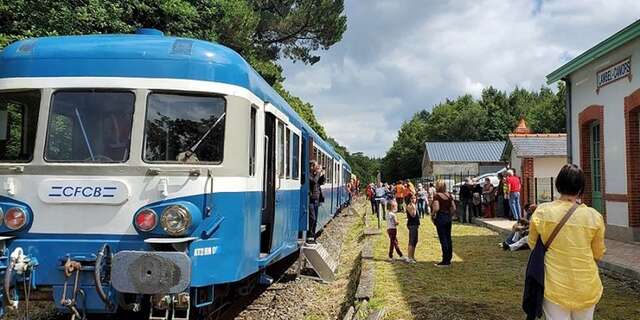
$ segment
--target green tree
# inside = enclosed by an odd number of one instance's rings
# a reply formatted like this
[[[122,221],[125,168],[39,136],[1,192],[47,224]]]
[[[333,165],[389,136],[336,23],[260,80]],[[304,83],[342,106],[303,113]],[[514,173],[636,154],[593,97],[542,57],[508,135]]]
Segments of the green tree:
[[[313,112],[313,106],[309,103],[304,102],[299,98],[289,93],[280,83],[277,83],[273,86],[276,90],[287,102],[307,123],[321,137],[326,140],[328,137],[323,126],[319,122],[315,116]]]
[[[111,1],[89,0],[85,1],[63,0],[0,0],[0,47],[16,40],[30,37],[103,33],[130,33],[139,27],[157,28],[169,35],[189,37],[222,43],[242,54],[271,85],[282,80],[281,70],[275,62],[281,58],[298,60],[308,64],[319,61],[318,50],[325,50],[341,40],[346,27],[343,0],[115,0]]]
[[[327,49],[342,39],[346,26],[343,0],[114,0],[110,1],[92,0],[83,1],[67,0],[0,0],[0,48],[18,39],[43,36],[115,33],[131,33],[142,27],[159,29],[169,35],[218,42],[233,49],[242,55],[283,97],[320,136],[326,139],[327,135],[313,113],[313,106],[294,96],[284,89],[282,70],[277,61],[283,58],[310,64],[319,61],[318,51]]]
[[[421,175],[421,161],[424,150],[424,143],[427,138],[427,132],[428,124],[433,117],[429,115],[425,110],[416,114],[410,121],[403,123],[398,134],[397,138],[390,149],[382,160],[382,173],[385,181],[395,181],[399,179],[418,177]]]
[[[384,178],[391,181],[407,178],[421,177],[421,163],[426,141],[462,141],[505,140],[508,134],[512,132],[521,118],[525,118],[529,124],[530,129],[537,133],[558,133],[565,132],[565,87],[560,85],[555,95],[549,88],[543,87],[535,93],[521,88],[516,88],[508,94],[491,87],[484,89],[479,100],[465,94],[453,100],[448,99],[432,108],[430,113],[424,110],[415,114],[412,119],[401,126],[397,137],[381,162]]]

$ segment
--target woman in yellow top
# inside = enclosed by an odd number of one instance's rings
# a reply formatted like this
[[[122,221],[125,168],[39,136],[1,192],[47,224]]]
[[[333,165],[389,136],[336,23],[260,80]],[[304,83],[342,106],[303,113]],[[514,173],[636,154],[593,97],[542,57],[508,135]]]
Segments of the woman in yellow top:
[[[605,232],[603,217],[598,211],[585,205],[581,204],[558,233],[545,255],[545,274],[543,310],[547,320],[568,319],[593,319],[594,310],[602,295],[603,289],[598,270],[597,261],[601,259],[605,252],[604,236]],[[529,247],[534,248],[539,235],[545,244],[553,230],[562,218],[577,201],[585,186],[585,177],[583,171],[577,166],[573,164],[567,164],[560,171],[555,181],[556,188],[561,195],[559,199],[552,202],[539,205],[532,217],[530,222]]]

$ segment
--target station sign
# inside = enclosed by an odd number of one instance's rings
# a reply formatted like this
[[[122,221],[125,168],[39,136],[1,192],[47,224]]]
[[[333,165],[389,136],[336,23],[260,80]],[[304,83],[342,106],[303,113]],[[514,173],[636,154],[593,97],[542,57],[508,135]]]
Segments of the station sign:
[[[97,204],[116,205],[121,204],[128,200],[129,196],[129,188],[124,182],[116,180],[81,180],[59,179],[49,179],[42,182],[39,186],[38,194],[40,199],[45,203],[58,204]]]
[[[596,76],[597,86],[597,91],[599,91],[601,87],[603,87],[618,80],[625,78],[629,78],[630,81],[632,76],[631,57],[629,57],[623,60],[597,72]]]

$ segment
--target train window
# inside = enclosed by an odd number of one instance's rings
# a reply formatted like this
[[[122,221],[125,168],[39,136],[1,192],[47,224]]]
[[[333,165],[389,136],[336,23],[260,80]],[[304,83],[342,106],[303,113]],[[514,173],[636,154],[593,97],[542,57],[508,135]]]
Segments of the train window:
[[[285,151],[284,129],[285,128],[283,123],[279,121],[278,120],[277,141],[278,141],[277,146],[278,158],[277,156],[278,162],[278,175],[280,178],[284,178],[285,172],[284,149]]]
[[[28,162],[32,160],[35,143],[38,116],[40,104],[40,92],[35,90],[34,91],[12,92],[6,92],[0,93],[0,161],[5,162]]]
[[[47,139],[44,157],[48,161],[65,162],[119,163],[128,160],[129,155],[135,96],[133,92],[117,91],[80,90],[76,91],[58,91],[54,93],[48,122]]]
[[[290,174],[291,168],[291,162],[290,164],[291,158],[291,148],[290,144],[291,140],[291,132],[289,128],[286,128],[285,139],[285,164],[287,168],[286,169],[286,177],[287,179],[291,178],[291,172]]]
[[[149,162],[184,163],[204,162],[209,163],[221,163],[223,159],[225,123],[225,112],[226,102],[224,98],[216,96],[188,94],[153,93],[149,95],[146,118],[144,160]]]
[[[256,170],[256,124],[257,110],[252,107],[250,112],[250,123],[249,146],[249,176],[255,176]]]
[[[300,160],[299,151],[300,147],[299,142],[299,137],[297,134],[293,133],[292,138],[292,178],[297,180],[299,177]]]

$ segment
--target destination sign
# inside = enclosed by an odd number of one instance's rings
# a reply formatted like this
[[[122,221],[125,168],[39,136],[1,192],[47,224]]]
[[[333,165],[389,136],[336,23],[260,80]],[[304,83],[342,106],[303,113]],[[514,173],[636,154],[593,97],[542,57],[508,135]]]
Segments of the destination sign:
[[[597,88],[599,89],[604,86],[621,79],[627,77],[631,77],[631,57],[621,61],[598,72],[597,73]]]

